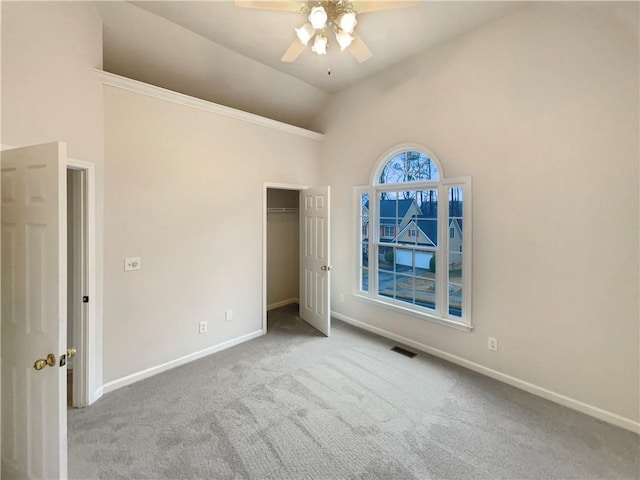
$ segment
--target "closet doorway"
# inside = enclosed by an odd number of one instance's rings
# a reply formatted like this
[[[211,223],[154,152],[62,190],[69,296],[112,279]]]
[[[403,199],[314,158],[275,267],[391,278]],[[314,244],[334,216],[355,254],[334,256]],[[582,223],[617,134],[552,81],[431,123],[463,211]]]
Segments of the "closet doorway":
[[[292,304],[299,304],[299,190],[291,188],[266,188],[266,311]]]
[[[263,282],[262,295],[263,309],[262,326],[263,334],[267,334],[267,311],[277,308],[295,304],[298,316],[326,336],[330,335],[330,243],[329,239],[330,217],[330,186],[312,188],[296,185],[264,183],[263,192]]]

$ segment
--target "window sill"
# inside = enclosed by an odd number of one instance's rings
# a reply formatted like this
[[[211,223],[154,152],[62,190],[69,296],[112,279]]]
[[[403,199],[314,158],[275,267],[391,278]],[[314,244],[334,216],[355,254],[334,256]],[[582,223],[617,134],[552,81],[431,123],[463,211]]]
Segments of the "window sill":
[[[460,322],[449,319],[443,318],[434,314],[423,313],[391,303],[357,293],[351,294],[356,298],[371,304],[392,310],[396,312],[400,313],[431,322],[440,325],[462,331],[469,332],[473,331],[473,326]]]

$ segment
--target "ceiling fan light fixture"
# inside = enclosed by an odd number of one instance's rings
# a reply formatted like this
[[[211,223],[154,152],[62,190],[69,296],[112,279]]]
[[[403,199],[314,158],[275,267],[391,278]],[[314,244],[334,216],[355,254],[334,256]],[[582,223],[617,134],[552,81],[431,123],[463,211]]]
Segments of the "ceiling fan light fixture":
[[[300,27],[295,29],[296,35],[302,44],[306,46],[311,39],[315,34],[315,30],[309,22]]]
[[[343,30],[336,31],[336,40],[340,46],[341,50],[342,51],[343,51],[350,46],[354,39],[354,37],[349,33]]]
[[[311,10],[308,19],[314,29],[319,30],[323,29],[325,26],[328,18],[327,13],[324,8],[325,7],[319,6],[315,6],[311,8]]]
[[[337,23],[341,30],[350,34],[354,31],[355,27],[357,24],[356,13],[352,11],[346,11],[338,16]]]
[[[327,51],[327,37],[323,35],[319,34],[316,38],[312,47],[312,51],[317,54],[320,55],[326,55]]]

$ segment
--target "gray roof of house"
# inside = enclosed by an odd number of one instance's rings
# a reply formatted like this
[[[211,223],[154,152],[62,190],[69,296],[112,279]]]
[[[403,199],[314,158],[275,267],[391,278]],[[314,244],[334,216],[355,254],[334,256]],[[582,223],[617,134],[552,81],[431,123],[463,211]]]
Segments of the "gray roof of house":
[[[394,224],[393,219],[397,219],[395,223],[399,224],[404,217],[411,206],[416,202],[412,199],[394,199],[392,200],[380,200],[380,214],[381,224]],[[396,204],[397,206],[397,212],[396,209]]]
[[[438,245],[437,225],[437,221],[434,219],[424,219],[418,218],[417,223],[419,229],[431,240],[434,245]]]

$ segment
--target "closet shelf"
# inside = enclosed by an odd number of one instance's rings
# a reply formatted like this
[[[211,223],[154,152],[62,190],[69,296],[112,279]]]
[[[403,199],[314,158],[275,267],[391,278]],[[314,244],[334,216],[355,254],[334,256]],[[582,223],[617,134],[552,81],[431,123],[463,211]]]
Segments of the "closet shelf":
[[[286,207],[268,207],[267,210],[268,213],[296,213],[298,212],[298,208]]]

